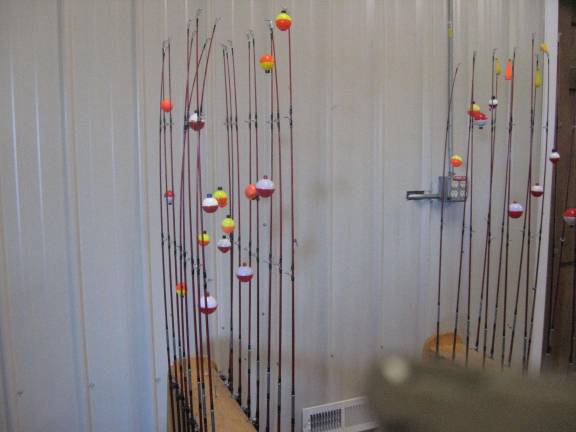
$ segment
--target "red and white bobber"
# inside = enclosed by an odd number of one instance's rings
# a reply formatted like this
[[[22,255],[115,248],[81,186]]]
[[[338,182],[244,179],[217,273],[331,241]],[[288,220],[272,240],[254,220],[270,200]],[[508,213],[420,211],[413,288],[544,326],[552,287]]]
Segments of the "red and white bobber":
[[[174,194],[171,190],[167,190],[164,195],[166,202],[168,205],[172,205],[173,203],[174,198]]]
[[[204,127],[205,123],[205,118],[203,114],[199,114],[196,110],[189,117],[188,122],[189,126],[195,131],[199,131]]]
[[[230,239],[226,236],[225,235],[220,239],[219,239],[217,243],[217,247],[222,253],[226,253],[229,252],[232,246]]]
[[[214,213],[219,208],[219,204],[217,200],[214,198],[212,194],[207,194],[206,198],[203,199],[202,206],[203,210],[208,213]]]
[[[476,126],[480,129],[484,129],[483,128],[486,124],[488,119],[486,115],[482,112],[478,110],[473,109],[469,111],[469,114],[472,119],[474,126]]]
[[[253,276],[253,272],[252,270],[246,263],[242,263],[242,266],[238,267],[236,271],[236,275],[240,282],[250,282]]]
[[[555,166],[557,164],[560,159],[560,155],[558,151],[554,149],[550,152],[549,159]]]
[[[218,304],[215,298],[209,294],[205,296],[200,297],[199,302],[200,312],[204,314],[209,315],[216,311]]]
[[[543,195],[544,191],[544,190],[543,186],[537,183],[531,187],[531,195],[535,197],[540,197]]]
[[[498,99],[494,96],[491,98],[490,99],[488,105],[489,105],[489,109],[492,110],[496,108],[497,108],[498,104]]]
[[[568,208],[568,209],[564,211],[563,216],[564,221],[571,226],[574,226],[576,223],[576,208]]]
[[[519,203],[515,201],[509,205],[508,211],[509,217],[516,219],[521,217],[524,211],[523,206]]]
[[[266,176],[263,177],[263,178],[259,180],[256,184],[256,188],[257,192],[260,197],[267,198],[271,196],[274,192],[275,190],[275,186],[273,182]]]
[[[255,184],[250,183],[246,186],[244,191],[245,195],[249,200],[253,200],[257,198],[258,196],[258,192]]]

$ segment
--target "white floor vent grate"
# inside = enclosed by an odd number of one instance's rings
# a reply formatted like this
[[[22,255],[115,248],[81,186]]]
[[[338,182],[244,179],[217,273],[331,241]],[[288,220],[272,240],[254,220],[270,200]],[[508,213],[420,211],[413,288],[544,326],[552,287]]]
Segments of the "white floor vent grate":
[[[324,405],[306,408],[303,411],[303,427],[304,432],[331,432],[335,431],[348,432],[357,432],[370,431],[376,428],[377,425],[369,410],[366,398],[361,397]]]

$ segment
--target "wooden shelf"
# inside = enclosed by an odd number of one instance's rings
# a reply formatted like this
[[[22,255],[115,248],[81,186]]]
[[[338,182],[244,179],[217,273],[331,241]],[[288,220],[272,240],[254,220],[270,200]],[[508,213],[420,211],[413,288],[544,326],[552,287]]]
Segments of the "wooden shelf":
[[[212,373],[214,393],[214,409],[215,415],[216,431],[229,432],[255,432],[255,428],[230,393],[224,383],[219,377],[214,365],[209,366],[207,359],[203,358],[204,370],[204,377],[206,388],[206,399],[208,418],[208,430],[211,431],[210,409],[208,390],[208,373]],[[190,358],[190,365],[192,380],[194,386],[193,397],[193,409],[195,417],[198,418],[198,403],[196,387],[196,368],[197,358]],[[171,419],[172,411],[170,403],[170,397],[168,397],[168,415],[167,420],[168,424],[167,429],[169,432],[173,432],[171,425]],[[176,372],[177,366],[172,366],[172,372]]]

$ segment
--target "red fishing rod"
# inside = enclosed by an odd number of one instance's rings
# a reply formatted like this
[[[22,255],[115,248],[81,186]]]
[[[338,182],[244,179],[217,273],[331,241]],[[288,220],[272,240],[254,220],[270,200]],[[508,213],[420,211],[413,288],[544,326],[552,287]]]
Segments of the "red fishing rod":
[[[456,346],[458,327],[459,310],[462,281],[464,250],[464,243],[467,209],[467,205],[470,201],[470,214],[472,210],[472,176],[468,174],[471,173],[472,161],[474,127],[472,114],[468,117],[468,133],[466,157],[466,175],[468,186],[467,200],[464,203],[462,213],[461,235],[460,242],[459,264],[457,290],[456,306],[455,321],[453,335],[452,358],[454,361],[456,353]],[[468,365],[470,322],[470,307],[471,287],[469,284],[468,289],[467,312],[467,328],[466,343],[465,364]],[[472,62],[472,71],[470,101],[468,107],[471,113],[475,106],[474,98],[475,72],[476,60],[476,52],[474,52]],[[471,222],[470,225],[470,241],[472,236],[471,229]],[[471,255],[471,246],[469,252]]]
[[[511,366],[515,337],[521,285],[522,271],[524,260],[525,243],[527,243],[527,257],[526,261],[527,269],[527,279],[530,273],[529,269],[530,259],[531,231],[531,185],[533,154],[534,130],[535,108],[534,73],[534,36],[532,39],[531,62],[531,79],[530,84],[531,88],[530,95],[530,126],[529,149],[528,176],[525,191],[525,210],[523,214],[523,219],[522,238],[516,291],[514,304],[513,317],[509,350],[508,355],[508,366]],[[529,280],[527,280],[525,294],[526,294],[524,307],[525,317],[524,329],[525,343],[527,343],[528,307]],[[526,347],[524,347],[523,359],[523,370],[524,368]],[[509,213],[511,217],[518,218],[511,211]],[[528,230],[528,237],[526,235]]]
[[[172,430],[176,430],[176,420],[180,421],[179,411],[174,396],[177,391],[177,383],[172,373],[171,358],[176,365],[175,346],[175,330],[173,314],[172,281],[171,266],[166,271],[166,261],[171,258],[170,247],[171,240],[169,233],[165,234],[165,227],[164,210],[166,210],[166,223],[169,223],[168,213],[169,211],[169,205],[173,205],[173,192],[167,186],[167,182],[163,182],[163,171],[166,176],[166,169],[163,170],[163,160],[166,164],[166,157],[162,158],[162,153],[166,154],[166,110],[163,108],[171,108],[172,103],[170,99],[165,99],[165,73],[166,53],[167,47],[165,43],[162,49],[162,57],[160,99],[159,132],[159,148],[158,159],[159,163],[160,219],[162,263],[162,278],[165,332],[168,374],[170,406],[171,412],[171,422]],[[168,321],[168,295],[170,304],[170,315],[172,342],[174,349],[174,357],[171,356],[170,341],[170,335]],[[169,245],[167,252],[165,244]],[[166,252],[169,254],[167,259]]]

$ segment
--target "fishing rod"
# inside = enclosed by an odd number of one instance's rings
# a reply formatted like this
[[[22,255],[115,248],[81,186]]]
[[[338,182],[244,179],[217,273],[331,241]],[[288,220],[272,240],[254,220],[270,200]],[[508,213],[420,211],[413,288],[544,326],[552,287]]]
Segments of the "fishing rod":
[[[199,209],[201,207],[203,186],[202,181],[201,148],[201,130],[204,126],[203,111],[204,94],[208,68],[215,33],[219,19],[215,19],[206,56],[201,97],[199,90],[199,77],[196,83],[197,108],[198,118],[198,122],[196,126],[192,125],[193,129],[197,131],[197,160],[196,164],[197,176],[197,198],[196,205],[199,222],[199,232],[202,233],[202,238],[204,238],[204,228],[203,211]],[[208,313],[204,314],[206,338],[206,347],[208,366],[208,376],[211,428],[212,432],[216,431],[214,407],[214,400],[211,346]],[[203,294],[206,303],[209,296],[207,285],[206,258],[205,253],[205,247],[201,247],[202,263],[202,281],[204,290]],[[197,37],[196,42],[196,62],[199,66],[199,46]],[[198,15],[196,21],[198,30]]]
[[[276,26],[281,31],[287,31],[288,37],[288,69],[289,111],[289,140],[290,162],[290,255],[291,262],[290,267],[290,271],[291,319],[291,388],[290,392],[291,408],[290,426],[291,432],[295,431],[295,347],[296,343],[295,328],[295,250],[296,243],[295,232],[294,188],[295,190],[294,169],[294,147],[293,124],[293,94],[292,71],[292,55],[291,32],[292,18],[284,8],[276,18]]]
[[[270,432],[270,416],[271,394],[271,367],[272,345],[272,323],[271,319],[272,311],[272,282],[273,276],[272,272],[273,236],[273,199],[270,195],[269,204],[269,233],[268,256],[268,303],[267,326],[267,350],[266,389],[266,422],[265,431]],[[262,57],[260,60],[262,68],[266,64],[265,72],[270,74],[270,175],[274,179],[274,83],[274,75],[270,72],[274,66],[275,60],[273,54],[273,28],[270,23],[270,50],[271,54],[265,59],[267,63],[263,62]],[[260,179],[258,183],[262,184]]]
[[[225,47],[225,55],[224,66],[225,72],[224,77],[227,97],[226,112],[226,129],[228,164],[228,189],[229,193],[228,210],[230,216],[234,217],[234,199],[235,195],[234,186],[234,166],[233,131],[232,126],[233,122],[232,113],[232,86],[230,76],[230,60],[227,47]],[[229,233],[231,246],[230,253],[229,283],[230,293],[230,330],[228,354],[228,390],[234,395],[234,231]]]
[[[446,176],[447,159],[449,135],[451,124],[451,117],[455,84],[460,65],[458,65],[453,75],[450,87],[450,92],[448,102],[448,111],[446,123],[444,147],[443,154],[442,171],[443,187],[441,199],[440,227],[439,232],[439,255],[438,274],[437,297],[437,309],[436,332],[436,345],[435,347],[436,355],[439,356],[440,322],[441,291],[442,275],[442,266],[443,238],[444,226],[445,204],[447,198],[446,191],[447,186],[445,182]],[[292,176],[293,174],[293,166],[292,169]]]
[[[278,358],[277,363],[278,367],[277,382],[277,432],[281,432],[282,408],[282,349],[283,305],[283,273],[282,269],[283,261],[283,236],[284,232],[283,211],[282,153],[281,133],[280,110],[278,75],[278,63],[272,22],[270,22],[271,32],[271,46],[272,54],[275,59],[275,66],[273,70],[274,79],[276,110],[278,157],[278,173],[277,178],[278,184],[279,206],[279,234],[278,283]]]
[[[476,339],[475,346],[477,352],[479,348],[479,340],[482,315],[482,306],[484,291],[485,293],[485,307],[484,332],[482,356],[482,367],[485,367],[487,351],[489,302],[490,286],[491,255],[492,227],[492,209],[495,150],[498,98],[498,84],[499,70],[497,66],[496,50],[493,50],[492,57],[491,90],[492,95],[489,101],[489,107],[491,114],[490,143],[490,163],[489,186],[489,202],[487,214],[484,260],[482,276],[480,304],[477,325]]]
[[[534,37],[532,37],[531,64],[531,79],[530,84],[531,88],[530,97],[530,126],[529,149],[528,172],[525,195],[525,211],[518,216],[514,213],[510,213],[510,216],[516,218],[523,216],[522,240],[521,244],[517,283],[514,304],[513,317],[509,349],[508,354],[508,366],[511,367],[515,337],[518,313],[523,264],[524,263],[525,245],[527,240],[527,256],[526,260],[527,272],[527,279],[529,279],[530,270],[529,266],[530,260],[531,228],[531,185],[533,152],[534,130],[535,95],[534,86]],[[525,318],[524,333],[527,343],[528,305],[529,280],[526,285],[526,297],[524,306]],[[525,361],[525,348],[524,346],[523,361],[523,369]],[[528,235],[526,239],[526,231],[528,231]],[[517,208],[521,211],[521,206]]]
[[[253,232],[252,201],[257,195],[252,195],[252,192],[256,192],[255,186],[253,182],[252,171],[252,160],[253,156],[252,149],[252,92],[251,33],[247,33],[248,55],[248,126],[248,185],[245,189],[245,196],[249,199],[248,246],[248,265],[252,269],[252,248]],[[252,384],[251,386],[252,378],[251,372],[252,360],[252,342],[251,333],[252,311],[252,280],[248,285],[248,302],[247,325],[248,329],[247,352],[247,402],[243,412],[251,419],[251,412],[252,404],[251,400]]]
[[[186,172],[187,148],[189,148],[188,117],[186,114],[184,120],[185,126],[183,135],[180,183],[179,218],[180,262],[180,271],[183,276],[181,282],[179,293],[180,301],[180,324],[184,341],[183,357],[181,361],[185,366],[185,372],[184,377],[185,387],[184,391],[185,395],[185,413],[188,418],[193,419],[193,401],[192,386],[190,372],[190,350],[187,275],[187,268],[188,254],[186,244],[186,218],[185,209],[186,205],[185,194],[186,191],[185,186],[186,174],[188,174],[188,206],[190,215],[190,169]],[[188,114],[189,108],[187,105],[190,91],[190,72],[191,50],[194,39],[194,34],[190,35],[190,21],[187,27],[186,56],[186,85],[184,101],[184,112]],[[191,268],[192,278],[193,305],[196,303],[194,285],[193,281],[194,275],[193,262],[193,254],[191,254],[192,258],[192,264]],[[196,352],[198,352],[197,339],[197,328],[195,325],[194,330],[195,334]],[[193,308],[193,314],[194,324],[196,324],[196,319],[195,308]],[[202,415],[201,405],[199,405],[199,419],[203,418]],[[198,399],[200,403],[200,392]],[[191,249],[193,243],[190,243]],[[197,384],[199,378],[197,375]]]
[[[256,283],[256,383],[256,400],[255,415],[253,421],[254,426],[258,431],[259,427],[260,405],[260,378],[261,374],[260,361],[261,361],[260,354],[261,345],[260,342],[260,200],[256,199]],[[252,32],[252,62],[254,99],[254,134],[255,156],[255,178],[258,179],[260,174],[259,167],[259,145],[258,122],[258,108],[257,85],[256,62],[256,56],[255,39]]]
[[[176,289],[176,299],[175,303],[176,315],[176,338],[177,344],[174,348],[176,356],[174,362],[177,380],[177,400],[178,414],[180,425],[186,427],[187,420],[182,402],[183,398],[182,391],[184,388],[183,376],[181,367],[182,351],[182,338],[179,313],[179,308],[178,291],[182,287],[180,282],[179,267],[178,247],[176,235],[176,215],[175,206],[171,205],[169,209],[168,220],[172,219],[172,231],[170,231],[170,226],[168,223],[168,235],[171,239],[172,252],[169,259],[171,270],[173,261],[174,280]],[[173,138],[172,96],[171,75],[171,44],[168,42],[167,49],[168,79],[168,93],[169,109],[166,111],[168,115],[168,126],[169,130],[168,137],[169,156],[166,157],[166,162],[169,158],[169,164],[166,168],[167,176],[166,185],[169,177],[170,190],[174,197],[174,161]]]
[[[168,321],[168,294],[170,297],[170,316],[172,335],[172,344],[175,348],[175,341],[173,311],[171,274],[166,273],[166,252],[165,243],[168,243],[168,255],[170,258],[170,239],[169,234],[165,236],[164,231],[165,227],[164,212],[164,205],[166,205],[166,212],[168,215],[168,206],[172,204],[173,192],[167,188],[167,183],[163,183],[162,176],[163,171],[162,166],[163,159],[162,154],[163,143],[166,144],[166,112],[163,107],[171,109],[171,103],[170,99],[164,99],[165,93],[165,76],[166,46],[162,46],[162,53],[161,81],[160,92],[159,136],[159,151],[158,155],[159,167],[159,182],[160,200],[159,204],[160,214],[160,224],[162,260],[162,278],[165,332],[168,373],[171,420],[172,430],[176,430],[176,421],[180,417],[174,399],[174,394],[177,388],[177,384],[174,380],[172,373],[171,360],[170,337]],[[166,281],[169,277],[168,288]],[[175,356],[173,359],[175,365]],[[169,266],[169,273],[171,269]]]
[[[509,262],[510,229],[509,217],[506,217],[506,209],[510,214],[510,207],[508,203],[511,191],[511,167],[512,147],[514,112],[513,114],[514,104],[515,63],[516,55],[516,50],[514,47],[512,59],[509,59],[506,66],[505,79],[510,82],[509,116],[508,129],[507,155],[506,168],[505,188],[503,210],[503,226],[505,222],[505,250],[504,254],[503,309],[502,340],[501,359],[501,368],[503,369],[505,361],[507,308],[508,298]],[[500,259],[499,267],[498,284],[500,283],[500,272],[502,259]],[[500,258],[502,258],[502,250],[500,250]]]
[[[549,150],[549,125],[550,83],[549,76],[550,68],[547,44],[540,44],[540,49],[543,56],[543,62],[546,62],[546,77],[547,81],[546,88],[546,109],[545,132],[545,139],[543,183],[541,187],[537,184],[533,186],[531,192],[534,197],[541,197],[546,189],[547,181],[548,162],[547,157]],[[542,199],[540,209],[540,221],[538,231],[538,243],[536,257],[536,264],[533,290],[533,298],[530,316],[530,325],[526,355],[526,368],[529,363],[531,351],[535,309],[537,288],[540,263],[544,214],[544,199]],[[534,86],[542,86],[542,77],[537,62],[537,68]]]
[[[231,41],[229,41],[230,50],[232,62],[232,94],[234,101],[232,108],[233,121],[235,136],[236,168],[236,183],[237,191],[236,195],[237,203],[237,210],[236,214],[237,226],[237,240],[236,240],[238,255],[238,267],[240,268],[242,261],[241,220],[241,196],[240,169],[239,131],[238,120],[237,86],[236,81],[236,67],[234,47]],[[234,399],[242,406],[242,350],[242,284],[238,281],[238,389]]]
[[[560,238],[560,248],[558,258],[558,267],[552,293],[552,300],[551,312],[549,321],[548,350],[549,354],[552,348],[551,337],[551,333],[555,331],[556,318],[557,314],[558,304],[560,296],[560,284],[561,270],[564,253],[564,248],[566,241],[566,228],[567,224],[564,219],[562,226]],[[576,134],[576,98],[574,92],[571,92],[572,100],[572,122],[571,137],[570,152],[566,188],[562,208],[566,209],[569,201],[569,194],[570,190],[569,186],[572,182],[573,170],[576,154],[575,150]],[[550,155],[553,164],[558,162],[560,156],[556,149],[553,149]]]
[[[462,213],[461,235],[460,244],[458,279],[456,305],[455,321],[453,335],[452,358],[454,362],[456,354],[456,346],[458,326],[458,320],[462,279],[465,228],[468,198],[464,203]],[[466,175],[467,181],[471,166],[471,155],[473,136],[473,117],[469,114],[468,123],[468,134],[466,160]],[[472,69],[471,88],[469,108],[469,113],[473,111],[475,103],[474,98],[475,69],[476,65],[476,53],[474,51],[472,61]],[[465,361],[466,367],[468,364],[469,337],[470,317],[470,287],[468,287],[469,294],[468,299],[466,350]],[[470,205],[472,196],[470,194],[472,186],[471,182],[468,182],[469,188],[468,195],[470,198]]]

